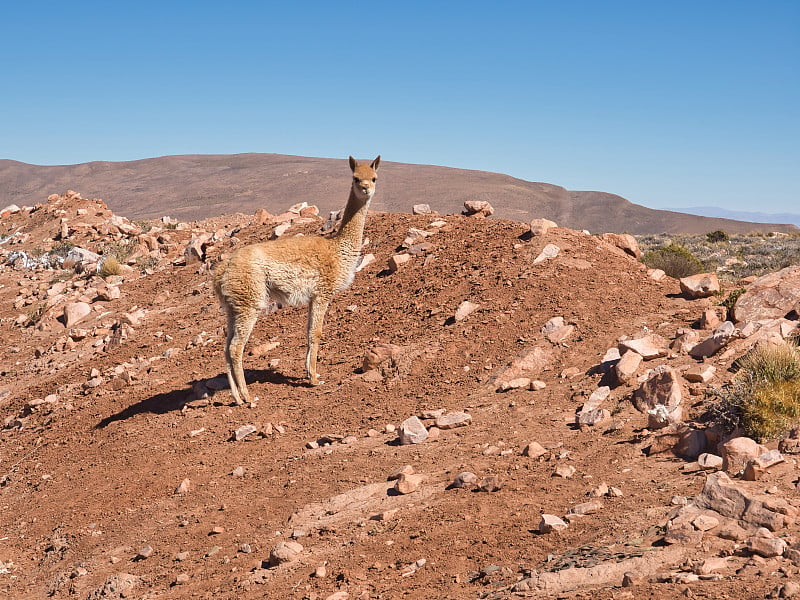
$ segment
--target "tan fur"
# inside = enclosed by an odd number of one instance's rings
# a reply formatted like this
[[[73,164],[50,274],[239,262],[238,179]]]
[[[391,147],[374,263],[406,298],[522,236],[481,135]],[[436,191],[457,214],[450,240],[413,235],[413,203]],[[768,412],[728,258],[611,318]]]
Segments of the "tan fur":
[[[234,252],[226,262],[217,267],[214,278],[214,290],[227,317],[225,355],[231,392],[237,404],[250,401],[243,370],[242,360],[244,348],[261,311],[272,301],[284,306],[308,306],[306,371],[311,385],[320,385],[317,369],[317,356],[324,318],[333,295],[349,286],[353,279],[360,254],[367,211],[374,192],[380,160],[379,156],[370,164],[360,164],[350,156],[349,160],[353,176],[353,182],[339,232],[334,237],[299,236],[249,245]]]

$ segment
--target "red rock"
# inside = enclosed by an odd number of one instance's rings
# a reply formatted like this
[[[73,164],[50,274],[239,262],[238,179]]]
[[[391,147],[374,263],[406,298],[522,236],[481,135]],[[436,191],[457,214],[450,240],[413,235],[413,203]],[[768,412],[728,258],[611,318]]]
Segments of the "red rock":
[[[685,295],[691,299],[704,298],[712,295],[720,290],[719,282],[715,273],[703,273],[682,278],[679,281],[681,290]]]

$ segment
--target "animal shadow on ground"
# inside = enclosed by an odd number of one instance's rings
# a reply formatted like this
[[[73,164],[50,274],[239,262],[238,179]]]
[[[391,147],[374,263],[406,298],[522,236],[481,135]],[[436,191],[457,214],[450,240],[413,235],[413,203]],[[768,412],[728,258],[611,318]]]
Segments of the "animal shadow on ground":
[[[194,380],[188,383],[185,387],[164,392],[144,399],[104,418],[95,425],[95,429],[101,429],[116,421],[123,421],[142,413],[164,414],[172,411],[181,410],[185,404],[193,399],[193,391],[198,381]],[[247,383],[270,383],[278,385],[286,385],[294,387],[307,387],[307,384],[303,378],[288,376],[269,370],[247,370],[246,375]],[[223,398],[230,400],[226,389],[217,393]],[[215,404],[224,403],[217,400]],[[225,377],[224,373],[219,376]]]

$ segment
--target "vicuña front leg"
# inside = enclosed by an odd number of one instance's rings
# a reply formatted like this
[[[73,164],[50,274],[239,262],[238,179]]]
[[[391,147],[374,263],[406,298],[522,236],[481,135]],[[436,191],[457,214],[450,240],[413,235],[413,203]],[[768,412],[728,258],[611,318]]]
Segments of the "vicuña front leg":
[[[325,314],[329,305],[330,300],[317,297],[312,299],[309,308],[307,332],[307,347],[306,365],[307,375],[311,384],[315,386],[325,383],[319,380],[317,369],[317,361],[319,345],[322,335],[322,331]]]

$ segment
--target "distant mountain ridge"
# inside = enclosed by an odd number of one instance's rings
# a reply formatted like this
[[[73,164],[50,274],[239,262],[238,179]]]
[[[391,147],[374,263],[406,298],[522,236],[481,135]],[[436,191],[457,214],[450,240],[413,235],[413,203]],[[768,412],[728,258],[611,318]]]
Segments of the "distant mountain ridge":
[[[770,213],[732,210],[716,207],[707,207],[669,208],[667,210],[683,212],[701,216],[723,218],[754,222],[757,223],[782,223],[793,224],[800,227],[800,213]]]
[[[48,195],[72,189],[87,197],[102,198],[114,212],[132,219],[150,219],[167,215],[188,221],[237,212],[253,213],[260,207],[277,214],[293,204],[304,201],[316,205],[324,212],[340,209],[345,204],[350,184],[350,172],[346,159],[329,159],[270,154],[169,156],[122,162],[99,161],[75,165],[37,166],[10,160],[0,160],[0,208],[8,204],[29,205],[44,201]],[[372,205],[373,210],[388,212],[410,212],[414,204],[425,203],[441,214],[460,213],[466,199],[488,200],[495,207],[495,217],[524,221],[542,217],[550,219],[562,226],[591,232],[664,233],[705,233],[719,229],[734,233],[761,231],[799,232],[798,226],[782,224],[763,224],[727,219],[694,216],[679,212],[646,208],[613,194],[594,191],[571,191],[553,184],[525,181],[501,174],[436,166],[395,163],[383,160],[379,174],[381,182]]]

